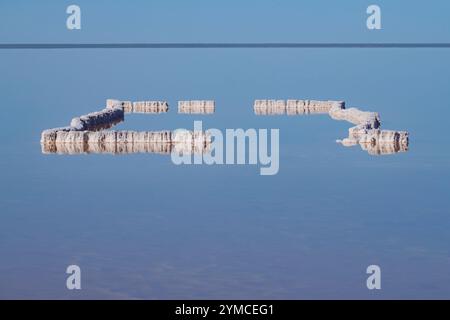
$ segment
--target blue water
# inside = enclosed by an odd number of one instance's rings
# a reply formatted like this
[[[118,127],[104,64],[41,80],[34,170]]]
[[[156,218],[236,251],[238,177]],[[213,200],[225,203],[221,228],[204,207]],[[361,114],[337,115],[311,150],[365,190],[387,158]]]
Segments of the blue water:
[[[118,50],[0,50],[1,125],[0,132],[0,298],[127,299],[225,298],[233,299],[368,298],[450,298],[450,145],[447,132],[450,115],[450,65],[448,49],[334,49],[144,50],[124,49]],[[261,1],[238,5],[194,3],[167,1],[137,6],[80,1],[84,16],[82,33],[69,33],[65,28],[65,4],[60,7],[49,1],[35,5],[20,0],[17,5],[1,3],[0,42],[134,42],[138,41],[273,42],[359,41],[440,42],[448,38],[448,2],[438,1],[432,6],[412,1],[408,10],[400,3],[382,1],[384,28],[379,34],[365,30],[365,1],[325,7],[324,0],[312,3]],[[148,154],[114,155],[43,155],[39,141],[41,130],[68,125],[70,118],[104,108],[106,98],[129,100],[168,100],[171,112],[160,115],[129,115],[119,128],[146,130],[193,129],[193,120],[203,120],[203,128],[278,128],[280,132],[280,171],[275,176],[261,176],[257,165],[175,166],[168,155]],[[407,130],[410,134],[409,152],[386,156],[370,156],[358,146],[345,148],[334,141],[345,137],[350,124],[332,120],[328,116],[264,117],[253,115],[253,100],[269,98],[324,99],[346,100],[347,106],[379,112],[384,129]],[[178,100],[215,99],[216,113],[210,116],[177,115],[176,106]],[[82,290],[66,290],[66,268],[73,263],[82,269]],[[366,268],[374,263],[382,269],[382,290],[368,290]],[[205,17],[187,21],[193,14]]]
[[[417,298],[450,298],[449,209],[450,148],[446,129],[450,102],[448,52],[436,50],[234,50],[164,50],[74,51],[0,51],[2,98],[0,212],[0,298]],[[42,129],[66,125],[72,117],[102,108],[109,97],[124,99],[167,99],[171,107],[170,113],[161,115],[129,115],[120,127],[141,130],[193,128],[193,120],[202,120],[204,128],[280,128],[280,172],[274,176],[260,176],[258,166],[175,166],[169,156],[153,154],[111,155],[43,155],[39,143]],[[262,117],[253,114],[252,103],[256,98],[294,98],[345,99],[348,105],[379,112],[385,128],[410,131],[410,151],[388,156],[370,156],[358,147],[346,148],[334,142],[344,137],[350,124],[331,120],[328,116]],[[177,99],[216,99],[216,114],[211,116],[190,116],[176,114]],[[65,267],[75,263],[82,268],[82,291],[70,291],[65,288]],[[366,266],[377,263],[382,269],[382,291],[369,291],[366,287]]]

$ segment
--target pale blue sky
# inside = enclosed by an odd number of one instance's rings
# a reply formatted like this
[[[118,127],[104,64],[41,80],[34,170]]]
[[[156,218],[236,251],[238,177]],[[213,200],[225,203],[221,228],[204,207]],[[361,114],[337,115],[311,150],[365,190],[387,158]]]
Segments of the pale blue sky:
[[[286,0],[282,1],[268,0],[227,1],[201,0],[128,1],[124,0],[108,1],[104,0],[52,1],[0,1],[0,42],[265,42],[340,42],[359,41],[364,42],[377,41],[408,42],[445,42],[449,40],[450,22],[448,18],[450,10],[450,2],[442,0],[432,1],[370,1],[366,0],[338,1],[312,0],[306,1]],[[381,7],[383,31],[371,32],[366,29],[366,7],[375,3]],[[82,30],[70,32],[66,29],[66,7],[71,4],[78,4],[82,10]]]

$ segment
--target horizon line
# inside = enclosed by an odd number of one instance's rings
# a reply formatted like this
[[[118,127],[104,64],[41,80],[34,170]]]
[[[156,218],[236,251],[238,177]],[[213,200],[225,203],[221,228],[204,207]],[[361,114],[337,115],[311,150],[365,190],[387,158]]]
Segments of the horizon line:
[[[147,43],[143,42],[141,43],[6,43],[0,44],[0,49],[272,49],[298,49],[305,48],[318,49],[322,48],[349,49],[353,48],[358,49],[382,48],[401,49],[418,49],[422,48],[441,49],[450,48],[450,43],[443,42],[427,43],[385,43],[350,43],[299,43],[291,42],[275,43],[271,42],[265,43],[196,43]]]

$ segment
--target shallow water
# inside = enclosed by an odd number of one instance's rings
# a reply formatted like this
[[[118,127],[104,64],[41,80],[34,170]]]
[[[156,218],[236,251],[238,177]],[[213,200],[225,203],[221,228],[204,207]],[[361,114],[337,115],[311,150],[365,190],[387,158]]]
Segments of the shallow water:
[[[0,56],[2,98],[0,212],[0,298],[291,298],[450,298],[450,216],[448,190],[450,186],[450,151],[448,137],[450,63],[446,50],[242,50],[172,50],[1,51]],[[40,132],[45,129],[67,125],[72,117],[103,108],[107,98],[138,100],[167,100],[171,108],[167,115],[128,115],[118,129],[146,130],[193,129],[193,120],[203,120],[203,128],[280,128],[280,170],[276,176],[261,176],[256,165],[175,166],[169,156],[154,154],[110,155],[43,155],[39,144]],[[334,142],[346,136],[350,123],[331,120],[327,115],[264,117],[253,114],[253,100],[265,98],[333,99],[346,101],[347,105],[380,113],[383,128],[410,131],[409,152],[387,156],[370,156],[358,146],[347,148]],[[176,114],[176,102],[185,99],[215,99],[217,113],[208,116]],[[65,268],[75,263],[82,268],[82,290],[74,292],[65,288]],[[369,291],[366,287],[366,267],[376,263],[382,268],[382,291]]]

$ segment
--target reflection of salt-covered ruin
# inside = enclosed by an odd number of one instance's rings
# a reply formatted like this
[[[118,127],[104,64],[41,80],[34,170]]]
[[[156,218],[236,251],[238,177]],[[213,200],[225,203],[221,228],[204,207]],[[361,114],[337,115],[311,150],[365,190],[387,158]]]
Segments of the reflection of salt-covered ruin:
[[[43,131],[41,137],[42,153],[74,154],[89,153],[107,153],[116,154],[139,153],[152,153],[169,154],[173,152],[184,154],[201,153],[208,152],[210,148],[211,136],[204,132],[197,132],[185,130],[167,131],[125,131],[105,130],[124,120],[124,113],[163,113],[168,111],[168,104],[164,101],[147,101],[133,102],[108,99],[106,108],[100,111],[91,113],[72,119],[70,125],[66,127],[51,129]],[[195,113],[201,113],[201,109],[206,105],[211,106],[211,102],[194,101],[196,102],[186,104],[192,107]],[[211,113],[210,107],[206,112]],[[197,108],[200,104],[201,108]]]
[[[258,115],[283,115],[328,114],[332,119],[339,120],[345,120],[355,125],[349,129],[349,137],[336,141],[347,147],[359,144],[362,149],[373,155],[382,155],[408,151],[409,137],[409,133],[404,131],[384,130],[380,129],[381,123],[378,113],[362,111],[356,108],[345,109],[345,103],[341,101],[291,100],[256,100],[254,104],[254,112]]]

